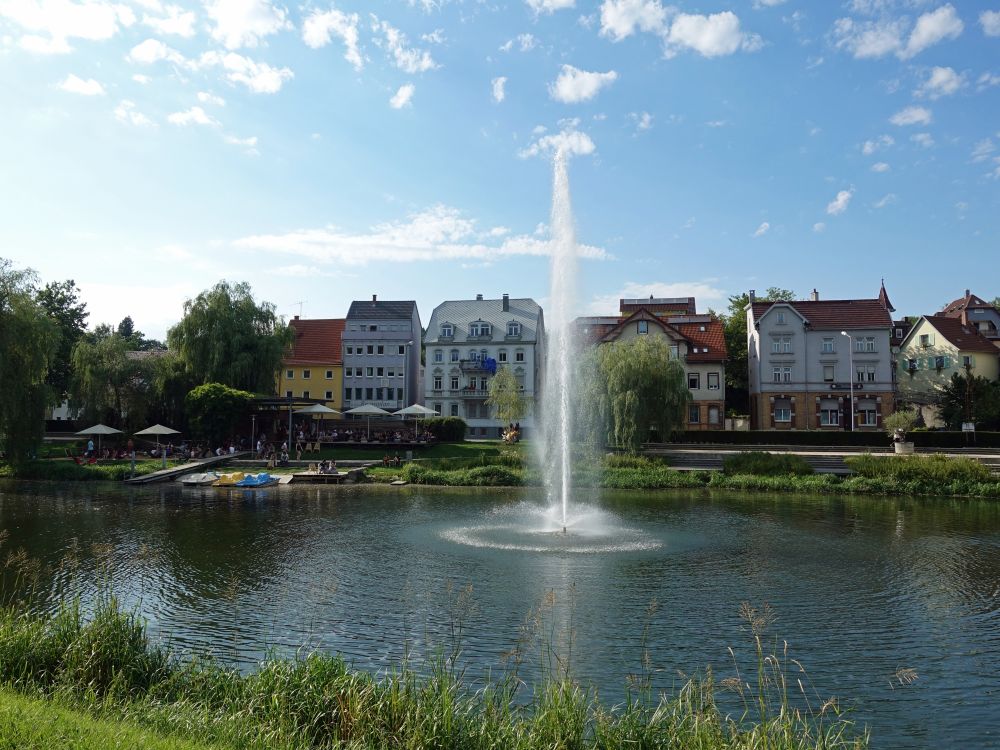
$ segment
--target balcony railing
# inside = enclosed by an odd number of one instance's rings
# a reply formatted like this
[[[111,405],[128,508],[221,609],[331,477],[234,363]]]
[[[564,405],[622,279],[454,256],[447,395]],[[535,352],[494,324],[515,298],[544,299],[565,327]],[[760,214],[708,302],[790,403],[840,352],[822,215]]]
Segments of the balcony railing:
[[[486,371],[484,360],[474,359],[459,360],[460,369],[463,371]]]
[[[430,398],[478,398],[480,399],[488,397],[488,390],[475,388],[463,388],[459,389],[432,389]]]

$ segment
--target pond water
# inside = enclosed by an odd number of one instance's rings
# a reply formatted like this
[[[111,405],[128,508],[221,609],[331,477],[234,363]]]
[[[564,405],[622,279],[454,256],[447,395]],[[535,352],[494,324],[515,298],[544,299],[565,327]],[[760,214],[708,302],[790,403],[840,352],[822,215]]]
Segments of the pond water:
[[[545,670],[567,668],[579,682],[595,687],[608,705],[622,700],[629,675],[643,672],[642,648],[648,649],[653,686],[668,689],[709,665],[720,678],[734,674],[732,646],[743,672],[752,671],[750,633],[738,614],[742,601],[774,610],[767,637],[803,664],[820,700],[836,696],[858,722],[870,726],[875,748],[991,748],[1000,745],[1000,508],[996,502],[752,495],[701,492],[607,493],[598,500],[584,498],[593,525],[615,529],[571,528],[569,538],[517,530],[523,519],[536,519],[540,497],[527,491],[366,487],[285,487],[247,493],[199,488],[0,482],[0,530],[9,533],[2,555],[21,547],[45,569],[32,606],[47,611],[65,594],[91,599],[99,585],[109,585],[148,619],[151,631],[181,653],[208,653],[248,668],[270,650],[288,654],[302,647],[340,652],[356,666],[377,671],[398,664],[405,654],[418,667],[428,655],[460,652],[459,661],[472,681],[503,670],[520,642],[525,659],[518,673],[531,683]],[[918,680],[905,686],[895,677],[900,669],[915,669]]]

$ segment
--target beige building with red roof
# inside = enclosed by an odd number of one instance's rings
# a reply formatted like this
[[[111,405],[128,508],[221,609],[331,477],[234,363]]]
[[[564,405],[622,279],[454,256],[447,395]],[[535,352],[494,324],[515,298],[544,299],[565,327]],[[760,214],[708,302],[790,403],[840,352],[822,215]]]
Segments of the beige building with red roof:
[[[619,316],[599,316],[578,318],[575,323],[578,335],[585,344],[597,345],[617,341],[628,341],[641,336],[661,337],[669,347],[672,355],[683,363],[691,398],[685,428],[689,430],[720,430],[724,428],[725,404],[725,365],[728,358],[722,323],[711,315],[696,315],[695,298],[621,299]]]
[[[295,333],[294,343],[284,358],[277,389],[278,396],[321,400],[330,408],[342,410],[343,372],[342,337],[345,325],[345,319],[304,319],[296,316],[288,323]]]
[[[748,368],[752,429],[799,430],[880,430],[883,418],[895,409],[895,374],[891,338],[893,333],[892,306],[883,286],[878,296],[871,299],[822,300],[815,290],[808,300],[768,302],[757,301],[752,290],[747,308]]]
[[[996,381],[1000,375],[1000,347],[980,332],[981,328],[959,313],[967,312],[969,308],[955,308],[953,303],[940,314],[921,317],[913,326],[902,343],[899,359],[898,387],[900,400],[919,408],[928,427],[944,426],[939,417],[937,405],[941,389],[955,374],[970,375]]]

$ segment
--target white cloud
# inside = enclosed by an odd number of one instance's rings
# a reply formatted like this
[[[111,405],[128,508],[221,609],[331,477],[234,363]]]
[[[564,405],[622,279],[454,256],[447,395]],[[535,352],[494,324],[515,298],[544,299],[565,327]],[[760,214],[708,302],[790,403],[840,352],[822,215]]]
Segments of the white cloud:
[[[503,76],[499,76],[491,80],[491,92],[494,102],[499,103],[505,100],[505,85],[507,81],[507,78]]]
[[[315,11],[305,20],[302,26],[302,37],[307,46],[315,49],[322,47],[330,43],[332,34],[340,38],[345,46],[344,58],[359,72],[363,67],[363,59],[359,50],[359,34],[358,30],[359,18],[357,13],[345,13],[332,8],[326,12]]]
[[[826,213],[832,216],[840,215],[846,211],[852,198],[855,190],[851,188],[852,189],[839,191],[834,200],[829,203],[826,208]]]
[[[210,35],[231,51],[244,47],[256,47],[264,37],[293,27],[287,19],[287,11],[270,3],[269,0],[208,0],[205,5],[206,13],[213,23]]]
[[[231,135],[224,135],[223,139],[225,143],[243,148],[246,155],[253,156],[259,156],[259,152],[257,148],[258,138],[254,136],[243,138]]]
[[[925,97],[934,101],[943,96],[952,95],[966,85],[965,74],[960,74],[950,67],[933,67],[927,79],[918,88],[914,93],[918,97]]]
[[[74,2],[70,0],[3,0],[0,4],[0,19],[5,19],[25,32],[19,39],[19,45],[29,51],[42,54],[66,54],[73,50],[69,40],[76,39],[102,41],[112,38],[121,27],[129,27],[135,23],[135,15],[130,7],[100,0],[91,0],[87,2]]]
[[[133,81],[142,85],[145,85],[151,82],[152,79],[148,76],[141,74],[135,74],[131,76]]]
[[[69,74],[66,79],[59,84],[59,88],[65,91],[76,94],[86,96],[94,96],[106,94],[104,88],[99,82],[92,78],[84,80],[73,74]]]
[[[785,3],[788,0],[754,0],[753,6],[756,10],[764,7],[774,7]]]
[[[642,112],[633,112],[629,113],[629,117],[636,125],[637,130],[641,131],[650,130],[653,126],[654,117],[649,113],[644,111]]]
[[[214,127],[218,127],[222,125],[218,120],[207,114],[200,106],[194,106],[185,111],[172,113],[167,117],[168,122],[177,126],[200,125]]]
[[[564,64],[555,82],[549,85],[550,96],[555,100],[566,103],[576,103],[592,99],[603,88],[610,85],[618,78],[618,74],[613,70],[604,73],[583,71],[569,64]]]
[[[729,122],[725,120],[713,120],[711,121],[706,121],[705,126],[712,128],[718,128],[725,127]]]
[[[175,5],[169,5],[161,10],[166,16],[156,16],[144,15],[142,23],[160,34],[176,35],[186,38],[194,37],[196,17],[195,13]]]
[[[665,39],[665,56],[670,57],[685,49],[691,49],[706,57],[713,57],[729,55],[741,50],[751,52],[759,50],[763,45],[763,40],[756,34],[745,33],[741,30],[739,18],[732,12],[726,11],[709,15],[678,14],[673,20]]]
[[[813,232],[820,233],[824,232],[826,228],[826,224],[823,222],[815,222],[812,228]]]
[[[479,231],[475,220],[465,216],[456,208],[439,205],[409,216],[404,220],[375,225],[365,232],[353,233],[334,227],[297,230],[282,234],[244,237],[233,243],[236,248],[298,256],[318,264],[362,266],[372,263],[396,262],[400,263],[467,260],[483,261],[515,256],[546,256],[550,254],[549,241],[528,235],[507,236],[501,239]],[[604,259],[609,256],[603,248],[581,245],[581,255],[586,258]],[[489,239],[500,241],[490,243]]]
[[[924,132],[911,135],[910,140],[923,148],[929,148],[933,146],[935,142],[931,134]]]
[[[184,64],[186,61],[182,54],[156,39],[149,38],[133,47],[125,58],[129,61],[135,63],[147,65],[163,60],[178,64]]]
[[[604,0],[600,8],[601,34],[617,42],[623,40],[637,31],[663,34],[666,29],[667,10],[662,6],[660,0]]]
[[[295,76],[289,68],[275,68],[265,63],[260,63],[248,58],[232,52],[224,54],[212,51],[202,54],[196,66],[201,67],[221,66],[225,71],[225,76],[230,82],[242,84],[253,93],[278,93],[285,82]]]
[[[888,193],[872,205],[877,209],[881,209],[887,206],[895,203],[898,199],[897,195],[893,193]]]
[[[932,114],[930,110],[923,107],[911,105],[894,114],[890,119],[891,123],[898,126],[923,125],[929,125],[932,119]]]
[[[660,298],[695,297],[700,307],[724,307],[727,303],[728,293],[717,287],[714,278],[698,281],[669,283],[661,282],[628,282],[620,289],[612,293],[595,296],[589,305],[588,313],[592,315],[618,315],[620,298],[639,299],[653,297]]]
[[[854,11],[872,15],[877,12],[882,13],[877,20],[858,20],[848,17],[837,19],[834,24],[832,35],[836,47],[847,51],[857,58],[879,58],[893,53],[901,59],[909,59],[931,46],[945,40],[958,38],[964,27],[953,6],[948,4],[921,15],[907,36],[908,22],[906,18],[893,18],[884,12],[888,8],[883,4],[874,5],[864,2],[855,2],[850,5]]]
[[[135,103],[129,100],[122,100],[114,111],[115,118],[120,122],[138,127],[156,127],[155,123],[149,118],[135,109]]]
[[[957,38],[963,32],[964,26],[955,9],[951,4],[947,4],[932,11],[924,14],[919,17],[910,35],[906,46],[899,54],[900,59],[907,59],[911,58],[925,49],[944,40]]]
[[[530,9],[537,15],[543,13],[550,14],[562,9],[569,9],[575,7],[575,0],[524,0]]]
[[[1000,11],[983,11],[980,15],[979,20],[985,35],[993,37],[1000,37]]]
[[[991,87],[1000,85],[1000,76],[989,72],[983,72],[977,80],[977,90],[981,91]]]
[[[415,89],[414,84],[409,83],[401,86],[391,98],[389,102],[390,106],[394,109],[400,109],[410,105]]]
[[[757,238],[763,236],[770,230],[771,226],[769,222],[763,221],[754,232],[752,236],[753,238]]]
[[[876,138],[866,141],[861,145],[862,153],[866,155],[871,155],[881,149],[891,147],[895,142],[894,138],[886,133]]]
[[[209,92],[199,91],[197,94],[198,101],[204,104],[212,104],[218,106],[225,106],[225,99]]]
[[[541,155],[546,156],[551,156],[560,151],[566,154],[582,156],[592,154],[596,149],[594,142],[586,133],[576,130],[577,121],[566,122],[563,130],[556,134],[544,135],[525,149],[519,152],[520,158],[527,158]]]
[[[890,171],[891,168],[889,164],[885,162],[877,162],[871,166],[871,171],[879,173],[884,173]]]
[[[521,33],[516,37],[509,40],[499,47],[499,50],[503,52],[510,52],[516,42],[520,51],[525,52],[532,50],[537,46],[538,42],[537,38],[530,33]]]
[[[384,42],[394,61],[397,68],[409,74],[421,73],[439,67],[428,51],[407,47],[408,41],[406,35],[385,21],[380,21],[373,15],[372,30],[376,33],[381,33],[384,38]]]
[[[993,153],[997,148],[990,138],[986,138],[976,143],[971,155],[971,161],[974,163],[985,161],[990,158]]]

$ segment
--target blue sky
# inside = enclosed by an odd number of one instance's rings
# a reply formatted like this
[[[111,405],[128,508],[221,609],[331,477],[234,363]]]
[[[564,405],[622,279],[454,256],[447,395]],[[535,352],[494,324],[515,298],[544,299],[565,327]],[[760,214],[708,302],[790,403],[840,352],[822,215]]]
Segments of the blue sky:
[[[743,0],[663,3],[658,0],[341,0],[294,5],[260,0],[0,0],[1,144],[0,255],[36,269],[44,280],[75,278],[97,323],[132,315],[141,329],[159,337],[181,314],[182,302],[221,278],[246,282],[287,316],[335,317],[355,298],[416,298],[425,323],[440,300],[507,293],[545,301],[552,150],[560,144],[576,153],[570,167],[578,239],[584,247],[579,313],[614,313],[619,296],[696,295],[701,308],[724,307],[727,294],[775,285],[832,298],[875,295],[882,275],[900,314],[931,312],[969,287],[984,297],[999,295],[1000,161],[1000,2]]]

